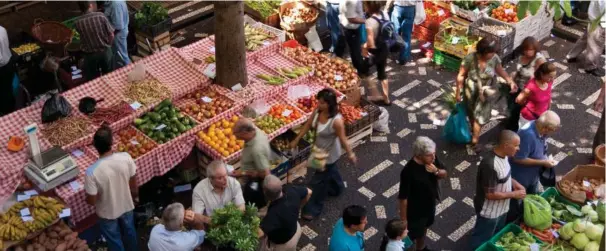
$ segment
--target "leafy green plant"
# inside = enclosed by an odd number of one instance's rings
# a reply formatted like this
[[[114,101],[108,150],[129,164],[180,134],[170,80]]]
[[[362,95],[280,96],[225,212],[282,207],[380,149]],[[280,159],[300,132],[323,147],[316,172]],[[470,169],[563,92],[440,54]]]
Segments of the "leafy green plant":
[[[259,12],[263,18],[266,18],[271,15],[277,13],[277,9],[279,8],[281,1],[260,1],[246,0],[245,2],[247,6]]]
[[[136,27],[140,28],[144,26],[152,26],[157,24],[167,19],[168,17],[168,10],[158,3],[152,2],[145,2],[140,10],[136,12],[134,16],[135,18],[135,23]]]
[[[257,215],[258,211],[254,205],[248,204],[244,212],[240,211],[233,203],[231,203],[222,208],[214,210],[211,220],[211,227],[207,237],[215,245],[219,247],[232,247],[239,251],[255,251],[259,245],[258,232],[260,220]]]

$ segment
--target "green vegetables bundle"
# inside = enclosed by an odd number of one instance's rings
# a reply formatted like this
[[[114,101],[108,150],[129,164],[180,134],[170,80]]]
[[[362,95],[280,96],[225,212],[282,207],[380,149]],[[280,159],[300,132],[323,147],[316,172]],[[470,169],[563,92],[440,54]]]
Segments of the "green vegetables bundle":
[[[555,219],[566,222],[571,222],[578,218],[582,217],[583,213],[573,206],[562,203],[557,201],[555,197],[556,196],[552,196],[547,198],[547,200],[550,204],[552,208],[552,214]]]
[[[257,208],[249,204],[244,212],[240,211],[233,203],[231,203],[222,208],[214,210],[211,220],[211,227],[207,237],[212,243],[218,247],[229,247],[234,248],[239,251],[256,251],[259,243],[258,235],[258,231],[260,223],[260,219],[257,215],[258,211]]]
[[[152,26],[157,24],[167,19],[168,17],[168,11],[161,4],[153,2],[145,2],[140,10],[135,13],[135,23],[136,27],[140,28],[146,26]]]
[[[536,195],[527,195],[524,200],[524,216],[523,214],[524,223],[528,226],[542,231],[550,227],[552,223],[552,213],[550,204],[545,199],[540,196]]]
[[[530,250],[530,245],[536,243],[536,241],[529,232],[522,231],[516,235],[512,232],[509,232],[503,235],[496,244],[497,247],[501,247],[505,250],[512,251],[525,251]]]
[[[277,13],[277,9],[279,8],[281,1],[256,1],[246,0],[245,3],[247,6],[259,12],[263,18],[266,18],[271,15],[275,13]]]
[[[452,1],[452,3],[461,8],[467,10],[472,10],[476,8],[474,1],[470,0],[454,0],[456,1]]]

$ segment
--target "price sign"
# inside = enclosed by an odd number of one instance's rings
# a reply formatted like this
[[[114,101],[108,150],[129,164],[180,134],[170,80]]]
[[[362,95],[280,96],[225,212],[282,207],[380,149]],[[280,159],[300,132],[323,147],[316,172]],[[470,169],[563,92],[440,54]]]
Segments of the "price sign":
[[[540,251],[540,248],[538,243],[534,243],[530,245],[530,250],[533,251]]]
[[[213,46],[208,50],[212,53],[216,52],[215,51],[215,47]]]
[[[270,45],[270,42],[268,41],[263,41],[263,45],[268,46],[266,45]]]
[[[343,78],[341,75],[335,75],[334,78],[336,81],[340,81],[344,79]]]
[[[32,221],[35,219],[31,216],[24,216],[22,217],[21,217],[24,222],[27,222]]]
[[[504,13],[508,15],[509,14],[513,13],[513,10],[511,9],[506,9],[505,8]]]
[[[142,105],[142,104],[136,101],[132,103],[131,102],[130,107],[134,110],[135,110],[139,109]]]
[[[445,14],[443,10],[441,9],[440,8],[437,12],[439,16],[443,16]]]
[[[506,31],[504,30],[498,30],[497,33],[498,36],[506,36]]]
[[[29,208],[24,208],[20,210],[21,217],[22,216],[26,216],[30,215],[30,213]]]
[[[242,85],[239,83],[231,87],[232,91],[233,91],[235,92],[243,89]]]
[[[477,15],[479,15],[480,11],[478,8],[476,8],[472,11]]]
[[[206,96],[205,96],[201,98],[202,101],[206,103],[208,103],[212,102],[212,99]]]
[[[153,129],[157,130],[161,130],[167,126],[164,124],[162,124]]]
[[[216,76],[216,65],[215,63],[211,63],[204,69],[203,74],[212,79],[214,79]]]
[[[458,44],[458,43],[460,39],[459,37],[453,37],[452,40],[452,42],[450,43],[454,44]]]
[[[85,152],[80,151],[82,150],[77,149],[73,151],[72,150],[72,155],[76,157],[77,158],[85,154],[83,153]]]
[[[132,145],[138,145],[139,143],[139,142],[135,140],[132,140],[130,141]]]
[[[586,187],[590,187],[591,185],[591,183],[589,181],[585,180],[583,180],[583,186]]]
[[[286,109],[282,112],[282,116],[285,117],[291,116],[289,115],[293,112],[290,110]]]
[[[555,239],[556,237],[556,239],[559,238],[559,235],[557,231],[553,229],[551,229],[551,232]]]
[[[71,216],[71,209],[69,208],[65,208],[67,209],[63,209],[61,213],[60,211],[59,217],[62,218],[68,217]]]
[[[422,47],[427,48],[430,46],[431,46],[431,42],[426,42],[426,43],[422,45]]]

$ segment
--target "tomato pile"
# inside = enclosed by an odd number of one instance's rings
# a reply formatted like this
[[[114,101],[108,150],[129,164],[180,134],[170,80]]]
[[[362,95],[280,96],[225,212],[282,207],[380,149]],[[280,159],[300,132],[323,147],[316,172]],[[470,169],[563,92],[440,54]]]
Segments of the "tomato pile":
[[[346,124],[351,124],[358,120],[362,118],[362,114],[363,110],[361,108],[357,108],[351,105],[345,103],[341,103],[340,106],[339,111],[343,117],[344,120]]]
[[[500,6],[492,10],[491,16],[494,18],[504,22],[513,23],[515,23],[519,21],[517,15],[517,6],[513,4],[509,3],[505,3]]]
[[[184,110],[188,114],[195,118],[199,121],[204,121],[211,118],[215,117],[216,115],[226,111],[233,107],[233,102],[229,99],[221,95],[214,90],[200,90],[196,92],[188,94],[186,97],[189,99],[194,99],[196,103],[187,105]]]
[[[268,114],[276,119],[282,120],[285,124],[289,124],[294,121],[302,117],[302,114],[294,107],[290,105],[281,104],[277,104],[272,106],[269,111]]]
[[[119,152],[126,152],[130,154],[132,158],[136,159],[141,156],[155,148],[156,144],[151,140],[149,140],[145,137],[137,132],[134,128],[127,128],[118,132],[118,142],[116,150]]]

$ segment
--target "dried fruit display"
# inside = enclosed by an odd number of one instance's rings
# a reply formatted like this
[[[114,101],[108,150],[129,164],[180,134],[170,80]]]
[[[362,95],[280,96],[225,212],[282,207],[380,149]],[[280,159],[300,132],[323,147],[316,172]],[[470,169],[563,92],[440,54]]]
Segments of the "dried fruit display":
[[[197,132],[198,139],[206,144],[223,156],[226,157],[232,154],[241,150],[244,146],[244,140],[238,140],[233,134],[232,130],[235,124],[240,118],[238,116],[234,116],[229,119],[224,119],[214,124],[210,125],[208,129],[201,131]]]
[[[201,122],[214,117],[232,108],[234,104],[232,100],[222,95],[215,90],[209,89],[203,89],[187,95],[186,98],[193,99],[196,101],[192,104],[187,104],[184,109],[185,113],[190,115],[197,120]]]
[[[281,16],[282,22],[290,26],[299,24],[303,24],[313,22],[318,16],[318,11],[314,8],[300,2],[297,2],[289,8],[284,9]]]
[[[116,148],[117,152],[126,152],[130,154],[132,158],[136,159],[141,156],[154,149],[157,145],[151,140],[147,138],[133,128],[125,128],[118,132],[118,142]]]

